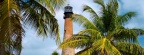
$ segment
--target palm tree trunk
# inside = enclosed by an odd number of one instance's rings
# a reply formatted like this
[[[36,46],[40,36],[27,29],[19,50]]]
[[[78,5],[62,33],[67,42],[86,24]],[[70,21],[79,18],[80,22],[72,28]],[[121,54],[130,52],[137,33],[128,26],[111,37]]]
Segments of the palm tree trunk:
[[[4,1],[5,0],[0,0],[0,3]]]
[[[0,55],[6,55],[5,52],[5,48],[3,43],[1,41],[0,44]]]
[[[0,55],[6,55],[4,54],[5,50],[4,52],[4,46],[1,38],[0,41]],[[4,1],[2,0],[0,0],[0,5],[1,7],[1,3]],[[1,15],[1,14],[0,13],[0,15]]]

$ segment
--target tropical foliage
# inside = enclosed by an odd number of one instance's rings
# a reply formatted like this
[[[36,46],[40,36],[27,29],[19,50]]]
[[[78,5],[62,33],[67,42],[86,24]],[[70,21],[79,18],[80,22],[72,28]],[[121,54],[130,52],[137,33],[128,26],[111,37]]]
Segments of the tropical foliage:
[[[139,45],[138,38],[139,35],[143,35],[144,34],[144,30],[136,28],[131,29],[127,28],[124,27],[124,24],[129,20],[137,14],[134,12],[128,12],[124,14],[120,15],[118,13],[118,1],[116,0],[110,0],[106,3],[105,4],[103,0],[93,0],[94,2],[95,3],[101,6],[101,10],[99,14],[98,15],[96,11],[89,6],[88,5],[84,5],[83,11],[90,13],[90,19],[87,18],[83,16],[78,14],[74,14],[73,17],[73,21],[81,25],[84,29],[77,34],[73,35],[73,37],[72,38],[65,41],[60,45],[60,48],[73,47],[77,48],[81,48],[82,50],[75,54],[78,55],[144,55],[144,49]]]
[[[59,28],[56,18],[54,17],[55,13],[55,10],[59,8],[64,4],[65,0],[0,0],[0,55],[12,55],[10,54],[20,55],[20,53],[22,49],[21,40],[22,42],[22,37],[24,34],[25,33],[23,28],[24,28],[25,25],[29,25],[36,30],[36,32],[40,35],[47,37],[49,32],[49,37],[50,35],[55,36],[52,38],[55,38],[57,43],[59,42]]]
[[[54,55],[58,55],[60,54],[56,51],[55,51],[51,54]]]

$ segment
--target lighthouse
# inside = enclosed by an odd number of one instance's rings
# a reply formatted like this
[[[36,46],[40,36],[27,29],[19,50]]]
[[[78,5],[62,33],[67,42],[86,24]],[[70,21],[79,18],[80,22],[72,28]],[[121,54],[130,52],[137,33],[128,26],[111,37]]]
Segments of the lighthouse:
[[[70,38],[72,37],[73,33],[73,28],[72,21],[72,17],[73,11],[72,10],[73,8],[72,7],[68,5],[68,7],[67,5],[64,9],[64,21],[65,19],[64,28],[64,36],[63,41],[65,41]],[[62,55],[75,55],[75,51],[74,48],[68,47],[69,48],[62,49]]]

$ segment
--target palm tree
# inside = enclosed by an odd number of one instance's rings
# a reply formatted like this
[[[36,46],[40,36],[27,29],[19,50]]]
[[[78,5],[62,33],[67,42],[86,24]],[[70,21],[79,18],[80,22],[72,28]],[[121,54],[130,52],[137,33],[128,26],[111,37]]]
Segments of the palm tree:
[[[51,54],[54,55],[58,55],[60,54],[56,51],[55,51]]]
[[[21,40],[22,42],[22,35],[23,37],[25,32],[23,28],[23,26],[28,25],[29,25],[33,28],[35,29],[38,34],[43,36],[46,37],[48,36],[48,34],[49,32],[49,36],[53,36],[52,38],[56,38],[56,41],[58,44],[59,40],[59,28],[56,18],[54,17],[55,13],[55,10],[59,8],[64,4],[65,0],[60,0],[62,1],[56,0],[0,0],[0,55],[9,55],[11,54],[20,55],[20,53],[22,49]]]
[[[84,5],[83,11],[90,13],[91,17],[92,18],[88,19],[87,18],[83,16],[78,14],[74,14],[73,17],[73,21],[76,22],[81,25],[84,29],[77,34],[73,35],[74,37],[63,42],[59,47],[60,48],[72,47],[84,49],[75,54],[78,55],[144,55],[144,50],[139,44],[138,39],[138,35],[140,35],[144,34],[144,30],[136,28],[131,29],[127,28],[124,27],[124,24],[130,19],[136,15],[136,13],[134,12],[128,12],[123,15],[119,15],[118,12],[118,1],[116,0],[109,0],[108,3],[105,4],[103,0],[93,0],[94,2],[95,3],[100,5],[101,7],[101,11],[99,16],[90,6],[86,5]]]

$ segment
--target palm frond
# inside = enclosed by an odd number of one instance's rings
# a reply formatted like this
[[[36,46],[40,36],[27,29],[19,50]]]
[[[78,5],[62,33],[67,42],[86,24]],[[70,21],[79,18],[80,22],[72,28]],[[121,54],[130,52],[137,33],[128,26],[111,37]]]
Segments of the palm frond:
[[[93,45],[94,47],[95,45],[95,50],[100,51],[100,53],[98,54],[102,55],[106,54],[111,55],[121,55],[117,48],[111,44],[111,42],[106,38],[102,38],[104,39],[100,39],[94,42]]]
[[[129,20],[133,17],[137,15],[136,14],[135,12],[127,12],[127,13],[121,16],[120,17],[118,21],[122,24],[123,24]]]
[[[76,36],[72,38],[65,40],[67,41],[62,42],[60,46],[59,47],[59,48],[63,48],[63,49],[67,47],[76,47],[74,48],[79,47],[83,47],[80,45],[86,45],[84,44],[89,43],[89,37],[85,36],[81,36],[83,35],[79,36]]]
[[[73,47],[73,46],[78,48],[82,48],[87,46],[90,45],[91,41],[94,40],[101,39],[102,37],[100,32],[96,30],[91,29],[88,29],[81,31],[77,34],[72,36],[74,36],[74,37],[67,40],[62,43],[61,45],[64,45],[65,48],[65,46],[69,46]]]
[[[73,19],[74,22],[76,22],[81,25],[86,29],[94,29],[98,30],[98,28],[89,20],[83,16],[78,14],[74,14],[72,19]]]
[[[77,54],[76,52],[76,55],[92,55],[92,54],[94,51],[93,47],[86,47],[86,48],[81,51],[80,50]]]
[[[104,54],[111,55],[117,55],[115,54],[120,55],[121,55],[119,51],[110,43],[110,41],[105,38],[101,38],[103,39],[95,40],[95,42],[91,45],[93,46],[90,46],[81,51],[82,52],[76,53],[79,55],[84,55],[82,54],[86,55],[90,55],[95,52],[97,52],[97,54],[104,55]]]
[[[1,5],[0,12],[1,16],[0,21],[0,35],[1,39],[0,44],[2,44],[1,48],[2,47],[5,49],[1,49],[0,52],[3,51],[2,55],[4,54],[5,55],[6,53],[10,54],[14,54],[15,51],[15,54],[21,55],[20,54],[22,47],[21,46],[21,42],[22,40],[21,39],[17,40],[17,38],[22,38],[24,31],[22,27],[20,22],[21,20],[20,14],[18,13],[20,13],[19,8],[15,2],[14,0],[4,0]],[[19,43],[19,45],[13,45],[14,42],[15,44]],[[16,50],[13,52],[11,51]],[[20,48],[17,48],[18,47]],[[1,55],[1,52],[0,54]]]
[[[113,12],[108,11],[104,10],[106,11],[103,11],[102,21],[105,32],[112,31],[116,28],[116,22],[115,24],[116,21],[116,17],[111,13]],[[110,14],[112,15],[109,15]]]
[[[90,38],[92,38],[96,39],[94,38],[98,39],[102,38],[102,33],[94,29],[86,29],[81,31],[77,34],[80,35],[87,35],[92,37]]]
[[[116,0],[111,0],[107,3],[106,8],[106,10],[111,12],[112,14],[110,15],[117,16],[118,12],[118,7],[119,7],[118,5],[118,1]]]
[[[118,21],[116,20],[118,15],[117,13],[118,9],[118,4],[117,0],[111,0],[106,4],[105,8],[106,6],[105,10],[102,10],[102,17],[103,25],[105,29],[106,33],[108,31],[113,31],[116,27],[117,29],[116,25],[117,26],[116,22]]]
[[[45,6],[50,10],[52,14],[55,14],[55,10],[59,9],[60,8],[64,5],[66,5],[64,4],[68,1],[66,0],[36,0],[39,2],[44,6]]]
[[[57,21],[53,15],[48,11],[46,7],[42,6],[43,5],[39,3],[36,1],[33,0],[29,1],[29,3],[22,2],[23,6],[24,4],[23,12],[24,12],[23,16],[25,24],[28,24],[32,26],[33,29],[34,27],[35,31],[36,29],[38,34],[43,36],[45,37],[49,36],[48,35],[49,32],[52,36],[56,36],[58,37],[54,37],[52,38],[56,38],[56,42],[57,42],[61,39],[58,38],[60,38],[59,33],[59,27]]]
[[[101,5],[103,10],[105,9],[105,5],[103,1],[104,0],[93,0],[94,2],[95,3]]]
[[[91,18],[95,18],[95,17],[98,17],[99,18],[99,16],[97,14],[92,8],[89,6],[88,5],[83,5],[83,11],[89,12],[91,16]],[[93,19],[92,19],[93,20]]]
[[[55,10],[53,6],[52,5],[50,0],[43,0],[45,1],[39,0],[39,3],[43,6],[47,8],[52,14],[55,14]]]
[[[96,27],[97,26],[102,32],[103,30],[103,24],[101,19],[97,14],[90,6],[86,5],[83,6],[83,11],[84,11],[88,12],[91,16],[91,18],[90,18],[93,23],[93,25],[94,23]]]
[[[117,41],[116,46],[122,53],[123,54],[127,54],[125,53],[132,55],[143,55],[144,53],[144,49],[140,46],[136,44],[129,43],[123,42],[118,42]]]
[[[115,40],[120,41],[124,42],[122,41],[132,43],[138,43],[138,34],[134,31],[130,29],[118,29],[113,32],[112,33],[111,37],[115,38],[113,39]]]
[[[66,5],[64,4],[68,1],[66,0],[49,0],[47,1],[51,2],[52,6],[57,9],[58,9],[64,5]]]
[[[134,28],[130,30],[136,31],[134,32],[138,34],[136,35],[144,35],[144,30],[143,29]]]

